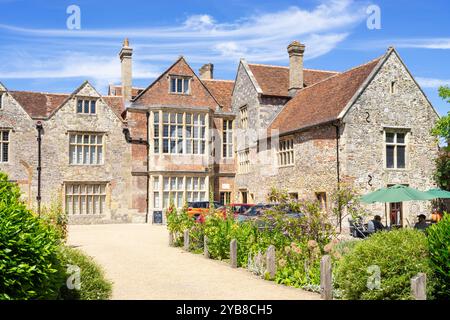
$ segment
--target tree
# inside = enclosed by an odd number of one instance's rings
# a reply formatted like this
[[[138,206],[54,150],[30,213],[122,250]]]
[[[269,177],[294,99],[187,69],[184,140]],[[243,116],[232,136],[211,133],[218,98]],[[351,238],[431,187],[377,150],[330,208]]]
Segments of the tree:
[[[432,131],[433,135],[446,141],[447,141],[447,145],[448,146],[444,147],[436,161],[436,170],[434,176],[435,179],[440,188],[450,191],[450,147],[448,143],[450,140],[450,112],[445,116],[441,117],[436,123],[436,124]],[[450,104],[450,87],[446,86],[439,89],[439,95]]]
[[[450,112],[445,116],[441,117],[436,123],[434,128],[432,130],[432,134],[437,137],[443,139],[448,142],[450,139]],[[449,103],[450,103],[450,87],[446,86],[444,87],[440,87],[439,89],[439,93],[440,97],[441,97]]]

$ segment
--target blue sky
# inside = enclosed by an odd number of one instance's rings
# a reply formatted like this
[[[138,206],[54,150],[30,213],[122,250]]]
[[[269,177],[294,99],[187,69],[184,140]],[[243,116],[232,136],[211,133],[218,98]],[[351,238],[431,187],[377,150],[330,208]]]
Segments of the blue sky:
[[[448,0],[423,1],[391,0],[367,1],[353,0],[279,0],[275,1],[237,0],[142,1],[130,0],[93,1],[89,0],[0,0],[0,50],[2,57],[0,68],[0,81],[11,90],[28,90],[50,92],[71,92],[86,79],[92,82],[100,92],[106,93],[108,83],[119,83],[120,69],[118,54],[124,37],[129,37],[134,51],[134,85],[145,87],[180,55],[184,55],[195,71],[204,63],[215,63],[215,78],[234,79],[239,58],[246,58],[249,62],[288,65],[286,45],[294,39],[306,43],[305,67],[342,71],[382,55],[393,44],[440,114],[446,114],[450,107],[437,96],[438,85],[450,84],[450,25]],[[81,12],[81,30],[68,30],[66,22],[69,16],[66,11],[69,5],[78,5]],[[381,10],[381,29],[370,30],[367,26],[367,7],[377,5]]]

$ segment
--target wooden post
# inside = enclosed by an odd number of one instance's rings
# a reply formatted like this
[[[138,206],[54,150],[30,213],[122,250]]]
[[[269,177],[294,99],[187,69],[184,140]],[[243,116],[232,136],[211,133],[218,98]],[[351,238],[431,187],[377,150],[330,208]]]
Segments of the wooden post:
[[[236,239],[232,239],[230,243],[230,264],[232,268],[237,268],[237,243]]]
[[[185,251],[189,251],[189,230],[185,230],[184,233],[184,249]]]
[[[328,255],[326,255],[322,257],[320,265],[320,278],[321,282],[320,286],[321,292],[321,298],[325,300],[332,300],[332,272],[331,257]]]
[[[272,245],[270,245],[267,250],[266,255],[266,261],[267,271],[271,280],[274,279],[276,272],[276,266],[275,247]]]
[[[172,247],[174,246],[174,236],[173,232],[169,232],[169,246]]]
[[[208,240],[207,236],[204,236],[204,257],[208,259],[210,258],[209,252],[208,249]]]
[[[411,293],[414,299],[417,300],[426,300],[426,274],[422,273],[420,273],[411,279]]]

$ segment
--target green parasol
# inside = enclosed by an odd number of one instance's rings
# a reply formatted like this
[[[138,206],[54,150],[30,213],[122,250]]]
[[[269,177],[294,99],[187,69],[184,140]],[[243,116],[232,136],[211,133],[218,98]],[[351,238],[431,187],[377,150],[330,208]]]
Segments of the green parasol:
[[[431,189],[426,192],[427,193],[433,196],[435,197],[433,198],[445,199],[449,199],[450,197],[450,192],[440,189],[436,188],[438,189]]]
[[[365,203],[373,203],[377,202],[384,203],[394,203],[407,201],[420,200],[431,200],[436,198],[436,196],[432,195],[427,192],[423,192],[403,185],[395,185],[388,188],[382,188],[371,193],[365,195],[361,197],[361,201]]]

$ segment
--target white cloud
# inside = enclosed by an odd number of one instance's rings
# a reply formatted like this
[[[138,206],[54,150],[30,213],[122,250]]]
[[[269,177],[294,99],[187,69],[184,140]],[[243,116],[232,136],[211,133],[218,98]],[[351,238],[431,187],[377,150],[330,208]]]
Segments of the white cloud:
[[[416,77],[417,82],[419,83],[421,87],[426,88],[438,88],[442,86],[449,85],[450,85],[450,79],[447,80],[443,79],[428,78],[422,77]]]
[[[0,78],[48,78],[83,77],[110,82],[118,80],[120,75],[119,61],[117,55],[123,38],[128,37],[135,50],[133,60],[135,78],[154,77],[180,55],[185,55],[189,62],[200,63],[212,62],[218,64],[216,68],[225,68],[243,58],[251,62],[287,63],[286,47],[293,40],[299,40],[307,45],[304,59],[312,59],[327,53],[332,50],[348,37],[354,27],[366,18],[365,7],[362,2],[350,0],[324,0],[317,6],[309,10],[295,6],[271,13],[259,13],[244,17],[232,22],[220,22],[208,14],[193,15],[177,25],[141,28],[87,29],[76,30],[54,29],[32,29],[0,24],[0,28],[21,40],[8,45],[4,44],[0,45],[4,59],[12,62],[0,66]],[[116,46],[117,52],[110,52]]]

